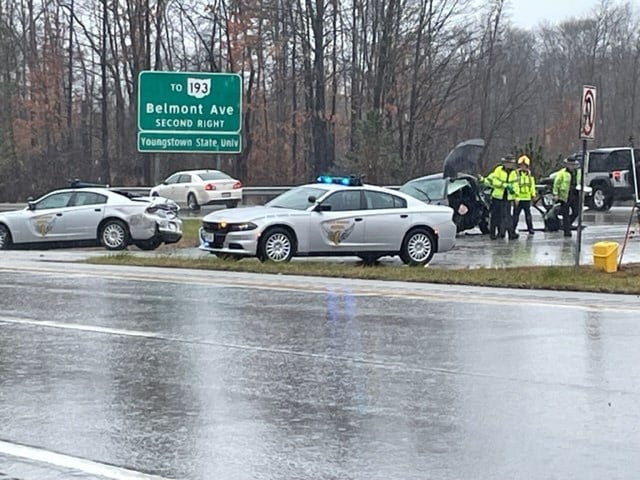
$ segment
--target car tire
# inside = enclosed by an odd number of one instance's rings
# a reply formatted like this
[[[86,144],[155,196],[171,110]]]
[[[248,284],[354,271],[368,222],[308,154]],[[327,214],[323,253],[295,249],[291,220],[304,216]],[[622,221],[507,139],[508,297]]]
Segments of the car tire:
[[[361,259],[363,267],[364,266],[375,266],[377,263],[380,257],[378,255],[372,254],[363,254],[357,256]]]
[[[490,226],[489,219],[485,218],[479,222],[478,227],[480,229],[481,233],[485,235],[490,233]]]
[[[606,211],[610,209],[613,203],[613,199],[609,189],[603,185],[597,185],[592,187],[592,193],[590,197],[589,204],[589,208],[600,211]]]
[[[544,219],[544,223],[545,231],[551,232],[555,232],[559,230],[562,226],[562,224],[560,220],[561,219],[556,216],[552,216]]]
[[[258,249],[258,259],[263,262],[268,261],[279,263],[289,262],[294,255],[295,247],[295,243],[292,234],[286,229],[277,227],[266,231],[262,236]]]
[[[239,261],[243,258],[242,255],[234,254],[220,253],[216,253],[216,256],[220,259],[224,261]]]
[[[7,249],[11,247],[13,243],[11,233],[8,227],[4,224],[0,224],[0,250]]]
[[[405,264],[411,266],[422,266],[428,264],[431,260],[435,252],[436,245],[434,235],[428,230],[421,228],[417,228],[410,231],[406,234],[401,246],[400,257]]]
[[[152,251],[157,249],[162,243],[160,239],[156,237],[152,237],[151,239],[134,241],[134,245],[141,250],[146,251]]]
[[[108,250],[123,250],[130,244],[130,234],[127,226],[122,220],[113,219],[105,222],[100,231],[100,243]]]
[[[193,211],[197,211],[200,210],[200,206],[194,193],[189,193],[187,197],[187,205],[189,209]]]
[[[453,219],[454,223],[456,226],[456,234],[460,233],[465,230],[464,222],[464,218],[454,213]]]

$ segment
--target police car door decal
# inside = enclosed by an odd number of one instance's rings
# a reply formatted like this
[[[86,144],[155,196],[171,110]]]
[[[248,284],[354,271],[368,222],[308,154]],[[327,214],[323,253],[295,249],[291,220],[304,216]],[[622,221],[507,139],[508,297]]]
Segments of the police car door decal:
[[[355,229],[355,221],[351,219],[342,219],[324,223],[323,222],[322,227],[329,241],[333,244],[337,246],[349,237]]]

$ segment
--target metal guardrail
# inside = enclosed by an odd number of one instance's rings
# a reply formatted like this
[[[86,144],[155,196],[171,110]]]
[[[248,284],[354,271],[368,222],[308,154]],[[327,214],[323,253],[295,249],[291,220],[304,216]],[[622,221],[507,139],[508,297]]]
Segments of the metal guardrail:
[[[0,211],[6,211],[17,210],[25,208],[27,204],[25,203],[0,203]]]
[[[243,187],[243,195],[249,196],[270,195],[278,195],[294,187],[295,186],[265,186],[261,187]],[[152,187],[110,187],[114,189],[122,190],[134,193],[148,194]]]
[[[274,197],[294,187],[292,186],[266,186],[262,187],[243,187],[243,197],[250,199],[258,197]],[[27,206],[27,202],[15,203],[5,202],[7,203],[0,203],[0,211],[7,211],[23,209]],[[144,195],[149,193],[151,187],[111,187],[134,193],[138,193]],[[254,204],[251,200],[242,203]]]

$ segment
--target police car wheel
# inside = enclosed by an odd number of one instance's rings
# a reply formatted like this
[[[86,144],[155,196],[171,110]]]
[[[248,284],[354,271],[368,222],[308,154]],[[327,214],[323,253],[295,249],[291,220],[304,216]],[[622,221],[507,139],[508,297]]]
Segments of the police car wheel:
[[[123,250],[130,244],[130,235],[126,224],[120,220],[110,220],[105,223],[101,229],[100,236],[101,243],[108,250]]]
[[[418,266],[428,264],[432,258],[435,252],[435,239],[432,233],[425,229],[419,229],[410,230],[406,235],[402,244],[400,255],[403,262],[410,266]]]
[[[258,257],[260,261],[270,261],[280,263],[289,262],[294,254],[294,241],[290,233],[286,230],[282,228],[272,228],[263,234],[258,250]]]
[[[4,225],[0,225],[0,249],[5,249],[9,248],[12,244],[12,239],[11,234],[8,228]]]

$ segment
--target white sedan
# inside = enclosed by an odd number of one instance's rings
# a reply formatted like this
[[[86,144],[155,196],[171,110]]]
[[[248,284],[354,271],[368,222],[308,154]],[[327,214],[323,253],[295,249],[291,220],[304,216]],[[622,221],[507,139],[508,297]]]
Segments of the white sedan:
[[[190,210],[199,210],[201,205],[224,205],[229,208],[234,208],[242,201],[243,191],[241,182],[218,170],[192,170],[176,172],[171,175],[159,185],[155,186],[151,189],[151,195],[168,198],[178,203],[186,204]]]
[[[163,243],[176,243],[182,238],[182,221],[177,217],[178,207],[173,201],[162,198],[139,197],[106,188],[73,188],[53,191],[30,203],[23,210],[0,213],[0,249],[6,249],[15,246],[26,246],[100,244],[109,250],[121,250],[132,244],[143,250],[154,250]]]
[[[358,256],[366,263],[374,263],[379,257],[398,255],[407,265],[426,265],[435,253],[450,250],[455,246],[456,227],[453,221],[453,210],[447,206],[428,205],[406,194],[385,188],[362,184],[358,177],[319,177],[318,183],[300,186],[287,191],[263,206],[217,211],[204,216],[200,231],[201,249],[218,255],[237,259],[254,256],[263,261],[286,262],[294,256]]]

